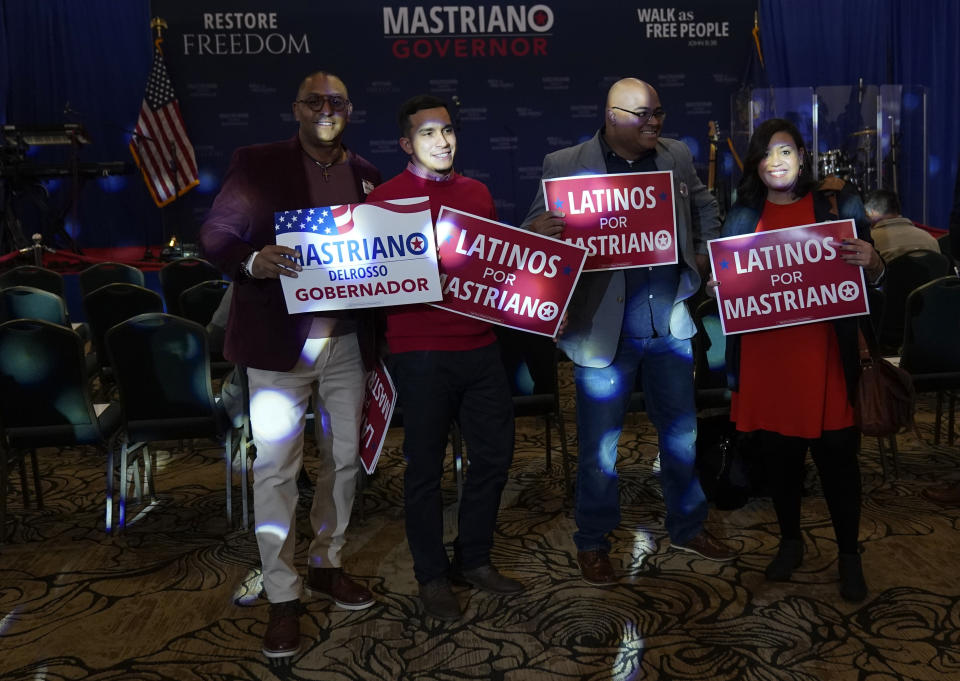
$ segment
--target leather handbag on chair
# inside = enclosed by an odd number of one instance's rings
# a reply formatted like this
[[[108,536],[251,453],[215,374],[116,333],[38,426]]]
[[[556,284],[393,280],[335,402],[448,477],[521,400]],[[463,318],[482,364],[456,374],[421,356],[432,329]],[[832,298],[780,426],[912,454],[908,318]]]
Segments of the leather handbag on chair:
[[[868,344],[861,330],[859,336],[861,370],[854,407],[856,425],[864,435],[882,437],[891,436],[909,428],[914,428],[915,392],[910,374],[881,357]]]

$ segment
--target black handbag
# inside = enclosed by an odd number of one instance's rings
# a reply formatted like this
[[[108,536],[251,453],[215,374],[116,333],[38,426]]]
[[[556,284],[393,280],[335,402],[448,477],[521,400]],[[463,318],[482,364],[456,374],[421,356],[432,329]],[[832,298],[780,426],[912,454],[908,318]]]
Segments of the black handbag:
[[[753,497],[758,496],[761,474],[758,463],[754,459],[749,436],[736,432],[727,414],[698,420],[698,431],[696,465],[701,486],[707,499],[720,510],[734,510],[742,507]]]

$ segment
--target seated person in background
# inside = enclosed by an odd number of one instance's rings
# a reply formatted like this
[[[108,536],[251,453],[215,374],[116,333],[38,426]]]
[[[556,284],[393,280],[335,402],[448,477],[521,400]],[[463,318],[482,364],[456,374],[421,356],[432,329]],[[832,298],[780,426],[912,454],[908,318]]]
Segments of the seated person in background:
[[[901,208],[897,195],[892,191],[882,189],[869,192],[865,197],[864,208],[871,225],[871,235],[876,249],[886,262],[911,250],[922,249],[940,252],[938,241],[926,231],[915,226],[911,221],[900,214]]]

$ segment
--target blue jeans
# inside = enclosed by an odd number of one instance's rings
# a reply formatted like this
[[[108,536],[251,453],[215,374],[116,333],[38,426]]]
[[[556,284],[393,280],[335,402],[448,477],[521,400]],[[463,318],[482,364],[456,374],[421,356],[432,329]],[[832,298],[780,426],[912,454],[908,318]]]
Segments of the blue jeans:
[[[575,366],[579,444],[579,459],[575,508],[575,517],[578,529],[573,538],[579,551],[610,550],[608,534],[617,527],[621,519],[616,461],[618,444],[627,408],[639,370],[648,414],[659,435],[661,481],[666,508],[666,529],[673,543],[684,544],[699,533],[707,513],[707,504],[695,470],[696,415],[691,342],[670,336],[651,338],[622,338],[611,365],[601,368]]]

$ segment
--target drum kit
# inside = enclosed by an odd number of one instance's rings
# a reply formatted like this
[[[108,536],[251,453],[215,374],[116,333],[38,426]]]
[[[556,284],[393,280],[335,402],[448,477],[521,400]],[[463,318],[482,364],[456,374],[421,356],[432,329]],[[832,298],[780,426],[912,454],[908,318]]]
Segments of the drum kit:
[[[817,166],[821,180],[829,176],[836,176],[855,185],[862,191],[866,191],[875,187],[877,179],[876,156],[876,144],[877,130],[872,128],[864,128],[849,135],[851,142],[847,150],[841,149],[832,149],[819,153]]]

